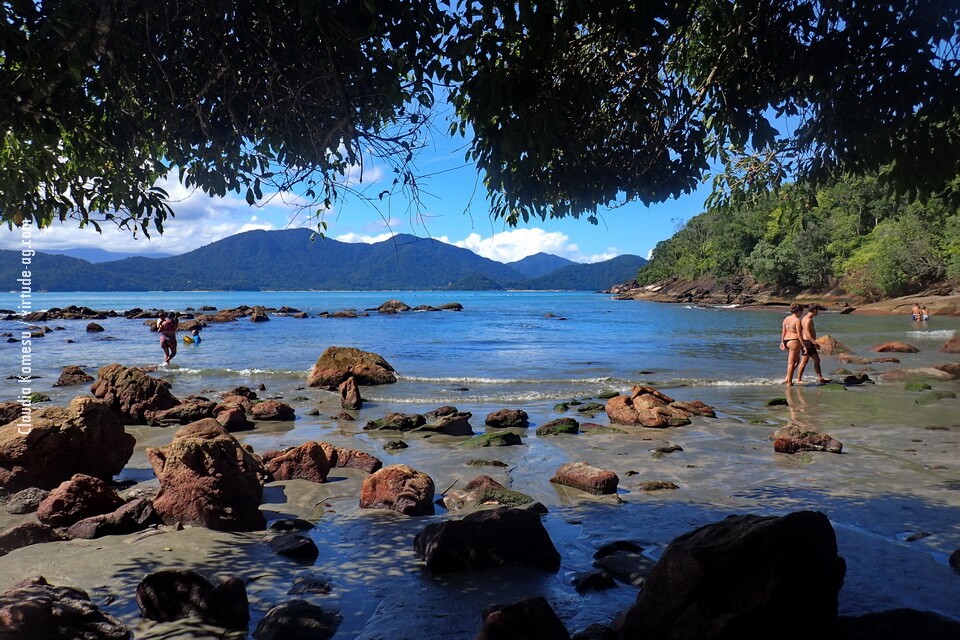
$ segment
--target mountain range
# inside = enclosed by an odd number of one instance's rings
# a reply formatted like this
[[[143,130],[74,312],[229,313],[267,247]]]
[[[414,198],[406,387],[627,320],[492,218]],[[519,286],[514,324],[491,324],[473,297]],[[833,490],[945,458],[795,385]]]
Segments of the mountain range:
[[[95,263],[66,255],[37,253],[31,266],[34,290],[66,291],[229,290],[445,290],[532,289],[601,290],[635,277],[638,269],[648,261],[628,254],[596,264],[579,264],[558,256],[540,253],[509,264],[489,260],[468,250],[431,239],[402,234],[376,244],[347,243],[316,236],[308,228],[273,231],[250,231],[231,236],[181,255],[158,258],[140,256]],[[15,284],[21,269],[19,251],[0,251],[0,283]]]

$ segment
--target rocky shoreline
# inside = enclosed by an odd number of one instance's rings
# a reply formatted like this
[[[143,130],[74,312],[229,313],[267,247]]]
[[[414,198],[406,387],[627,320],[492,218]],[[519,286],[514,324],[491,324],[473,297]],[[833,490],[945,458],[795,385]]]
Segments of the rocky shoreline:
[[[785,307],[794,302],[805,304],[819,304],[829,311],[844,313],[909,314],[914,304],[926,305],[931,315],[950,316],[960,316],[960,283],[946,282],[920,293],[876,302],[868,302],[850,295],[838,289],[819,291],[792,289],[781,289],[759,284],[747,277],[722,279],[705,277],[692,281],[674,278],[647,285],[640,285],[634,281],[615,286],[606,292],[622,300],[640,300],[713,306],[760,307]]]
[[[477,639],[571,639],[566,620],[577,619],[577,640],[653,637],[701,638],[704,631],[750,637],[778,628],[788,637],[956,638],[960,622],[933,613],[901,609],[855,616],[838,615],[838,595],[852,561],[840,556],[838,540],[850,536],[817,510],[803,509],[772,515],[738,515],[687,528],[681,517],[655,559],[625,531],[593,549],[591,567],[564,576],[559,587],[544,586],[585,543],[546,525],[554,507],[529,470],[544,453],[528,454],[531,418],[523,409],[500,409],[487,414],[478,436],[468,413],[447,405],[422,414],[392,412],[357,429],[354,416],[364,405],[363,387],[396,383],[395,369],[378,354],[331,346],[296,388],[338,394],[341,412],[332,416],[323,440],[295,437],[296,407],[246,387],[178,399],[170,383],[142,369],[113,364],[100,368],[90,390],[65,406],[37,409],[28,428],[19,423],[23,407],[0,404],[0,488],[17,523],[0,531],[0,552],[18,572],[44,568],[0,588],[0,632],[11,638],[129,638],[132,633],[195,632],[197,623],[244,636],[254,623],[253,638],[333,638],[361,612],[380,630],[362,637],[423,638],[467,637],[444,630],[465,625]],[[717,411],[699,400],[680,400],[639,384],[628,392],[565,402],[554,410],[577,415],[536,422],[535,437],[568,448],[572,462],[548,456],[539,463],[560,496],[597,518],[623,507],[627,478],[644,478],[633,494],[677,490],[679,485],[651,471],[650,461],[680,456],[669,477],[710,465],[701,440],[715,437]],[[815,451],[870,464],[867,448],[851,454],[835,436],[810,430],[796,395],[770,405],[790,408],[790,422],[745,438],[747,445],[784,456],[777,464],[793,467]],[[381,611],[383,605],[331,606],[329,596],[343,589],[358,565],[368,561],[383,574],[411,574],[412,595],[389,595],[397,610]],[[77,563],[105,548],[122,558],[154,557],[121,562],[125,592],[113,582],[82,584],[49,558],[64,557]],[[907,368],[885,372],[880,381],[915,384],[922,380],[955,385],[960,372],[954,363],[931,371]],[[486,599],[484,614],[475,622],[439,621],[468,597]],[[953,425],[925,434],[949,460]],[[496,572],[519,569],[527,593],[519,598]],[[116,484],[113,479],[135,461],[147,469],[141,480]],[[823,335],[823,354],[848,354],[842,363],[859,363],[841,344]],[[803,602],[804,624],[784,630],[783,617]],[[876,353],[912,354],[913,346],[893,342],[873,347]],[[689,450],[659,438],[680,436],[689,428]],[[580,599],[600,594],[606,604],[583,608]],[[565,520],[592,527],[588,519],[566,509]],[[634,517],[622,512],[612,518],[649,517],[641,497]],[[308,571],[326,560],[335,566],[332,575]],[[432,612],[428,591],[435,593],[447,614]],[[960,354],[960,339],[954,337],[940,351]],[[357,553],[350,563],[337,558],[345,544]],[[125,602],[123,620],[109,612],[117,601]],[[386,464],[384,456],[408,451],[398,464]],[[652,453],[638,458],[637,445],[645,440]],[[80,368],[64,381],[85,384]],[[959,549],[948,560],[960,572]],[[201,561],[214,548],[223,555]],[[936,403],[952,397],[939,389]],[[376,436],[389,438],[378,452]]]

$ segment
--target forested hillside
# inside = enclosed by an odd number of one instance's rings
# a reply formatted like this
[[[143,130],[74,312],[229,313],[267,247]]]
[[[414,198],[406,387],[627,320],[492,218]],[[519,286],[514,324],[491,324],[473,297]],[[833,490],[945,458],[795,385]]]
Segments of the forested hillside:
[[[960,222],[955,197],[908,202],[888,195],[875,177],[850,178],[815,191],[794,184],[777,194],[766,193],[748,204],[714,209],[694,217],[671,238],[657,244],[650,263],[638,271],[638,283],[647,284],[671,277],[692,280],[710,274],[721,278],[746,275],[761,283],[785,287],[817,289],[838,285],[851,294],[873,299],[909,294],[942,279],[960,277]]]

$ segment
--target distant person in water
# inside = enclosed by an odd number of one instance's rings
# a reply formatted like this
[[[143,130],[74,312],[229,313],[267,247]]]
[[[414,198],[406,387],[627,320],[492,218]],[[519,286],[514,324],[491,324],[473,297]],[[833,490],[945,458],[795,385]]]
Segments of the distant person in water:
[[[161,334],[160,345],[165,355],[164,363],[169,363],[172,358],[176,356],[177,352],[177,345],[176,332],[179,323],[174,313],[167,314],[161,313],[158,319],[157,326],[157,331]]]
[[[780,349],[788,351],[788,357],[786,377],[783,382],[789,386],[793,384],[793,373],[800,359],[803,348],[801,320],[801,315],[804,309],[803,305],[793,303],[790,307],[790,314],[783,320],[781,336]]]
[[[920,319],[923,321],[928,321],[929,319],[929,313],[926,306],[925,305],[921,305],[920,310]]]
[[[198,328],[194,328],[192,331],[191,335],[192,339],[195,344],[199,344],[201,342],[201,338],[200,333]]]
[[[818,315],[820,308],[819,304],[812,304],[807,307],[807,313],[801,317],[800,324],[802,333],[803,347],[803,355],[800,361],[797,373],[797,383],[801,382],[807,362],[812,359],[814,363],[814,368],[818,378],[818,383],[823,384],[830,381],[822,375],[821,368],[821,362],[816,341],[816,331],[814,323],[814,319]]]
[[[922,316],[921,315],[921,308],[919,304],[915,303],[911,310],[911,316],[913,321],[920,321]]]

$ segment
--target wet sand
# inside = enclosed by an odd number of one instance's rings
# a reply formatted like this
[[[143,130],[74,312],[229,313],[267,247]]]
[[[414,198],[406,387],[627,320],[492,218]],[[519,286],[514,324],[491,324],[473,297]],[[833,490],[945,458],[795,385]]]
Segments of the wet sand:
[[[854,615],[898,607],[932,610],[960,621],[959,575],[948,566],[947,556],[960,546],[960,399],[947,399],[925,406],[899,382],[858,388],[749,386],[679,388],[665,391],[680,400],[699,399],[717,408],[718,419],[695,418],[690,426],[660,430],[627,427],[624,434],[586,434],[540,438],[527,428],[522,446],[479,449],[462,449],[461,438],[361,431],[365,422],[391,411],[422,412],[436,407],[367,404],[354,422],[337,422],[327,417],[340,411],[335,395],[291,384],[271,391],[293,400],[298,416],[296,423],[260,423],[255,431],[234,435],[260,452],[317,440],[368,451],[388,464],[405,463],[431,475],[439,492],[484,473],[548,506],[544,522],[564,560],[556,575],[514,567],[434,577],[427,573],[413,553],[413,537],[427,524],[464,513],[439,510],[436,516],[415,518],[357,508],[363,472],[335,468],[324,485],[299,480],[267,484],[262,507],[268,519],[299,516],[317,523],[311,534],[320,548],[320,557],[310,565],[275,556],[264,543],[269,533],[224,533],[195,528],[35,545],[0,558],[0,590],[33,575],[44,575],[51,583],[87,589],[94,602],[129,625],[138,639],[224,637],[223,632],[190,619],[161,625],[140,618],[134,598],[135,587],[148,573],[163,568],[193,568],[217,577],[240,576],[247,582],[253,628],[271,606],[299,597],[338,611],[344,620],[334,638],[415,639],[472,638],[480,628],[482,610],[488,605],[543,594],[572,633],[596,622],[609,622],[634,601],[638,588],[621,584],[615,589],[578,595],[571,583],[577,573],[591,569],[593,551],[609,541],[630,540],[639,543],[653,560],[676,535],[736,513],[779,514],[802,509],[823,510],[833,523],[848,571],[840,595],[840,614]],[[618,473],[621,491],[617,497],[595,497],[549,484],[553,472],[566,461],[583,461]],[[844,444],[843,454],[809,453],[790,456],[774,453],[768,436],[777,427],[791,422],[806,429],[830,433]],[[137,437],[137,448],[121,478],[140,481],[123,494],[156,486],[143,448],[168,443],[175,428],[127,427]],[[305,572],[325,576],[333,587],[329,595],[286,596],[294,577]],[[606,415],[558,414],[550,403],[523,405],[535,425],[563,415],[607,425]],[[680,487],[674,491],[644,492],[637,487],[646,480],[670,480]],[[33,514],[12,516],[0,507],[0,530],[34,518]],[[502,459],[507,468],[466,466],[468,459]],[[479,434],[488,408],[459,407],[474,412],[471,424]],[[383,451],[385,441],[400,438],[410,446],[394,454]],[[669,442],[684,450],[659,456],[650,451]],[[766,400],[786,394],[791,406],[765,407]],[[933,382],[933,388],[960,392],[957,382]],[[319,400],[321,416],[304,415]]]

